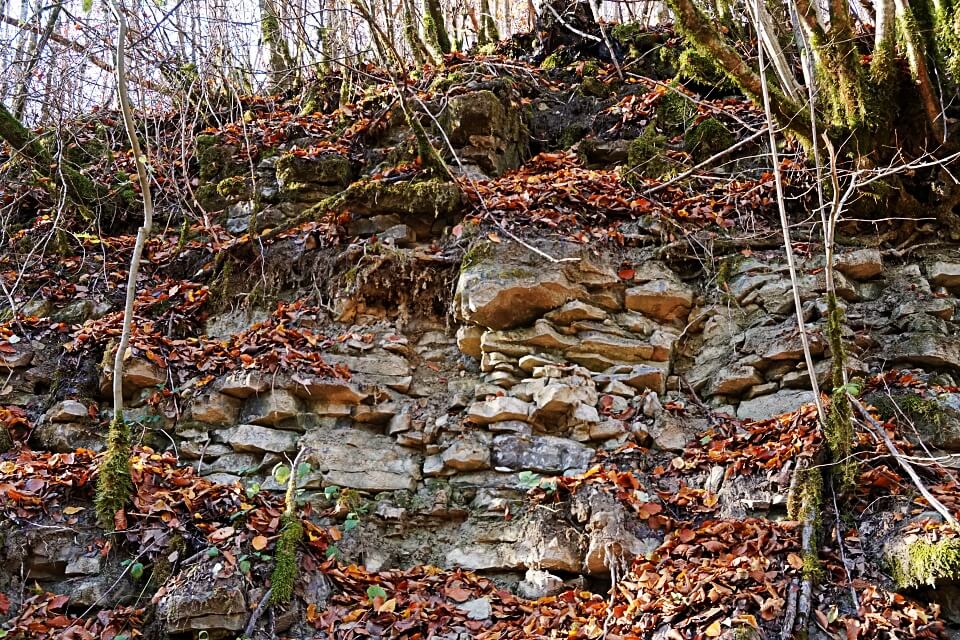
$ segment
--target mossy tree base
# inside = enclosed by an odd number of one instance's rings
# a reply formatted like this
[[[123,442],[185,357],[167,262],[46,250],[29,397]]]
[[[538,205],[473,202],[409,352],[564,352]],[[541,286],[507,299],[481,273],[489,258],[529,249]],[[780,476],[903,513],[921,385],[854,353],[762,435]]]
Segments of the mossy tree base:
[[[106,529],[113,529],[116,521],[116,514],[126,508],[131,501],[134,491],[130,470],[130,459],[132,452],[130,430],[122,415],[118,414],[111,422],[108,433],[106,452],[100,464],[95,497],[95,508],[99,524]]]
[[[270,605],[281,605],[289,603],[292,597],[298,574],[297,551],[297,546],[302,539],[304,533],[302,524],[295,515],[284,514],[281,518],[281,533],[276,545],[274,570],[271,575],[271,584]]]

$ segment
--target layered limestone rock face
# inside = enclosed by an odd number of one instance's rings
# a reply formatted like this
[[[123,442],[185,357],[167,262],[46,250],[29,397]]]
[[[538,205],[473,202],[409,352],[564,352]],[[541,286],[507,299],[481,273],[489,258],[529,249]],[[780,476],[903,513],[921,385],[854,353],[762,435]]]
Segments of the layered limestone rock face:
[[[128,360],[122,383],[128,414],[145,444],[175,451],[183,463],[216,482],[237,483],[246,491],[283,491],[270,471],[305,450],[309,470],[300,480],[304,500],[328,504],[331,491],[344,501],[343,512],[360,513],[358,528],[339,545],[344,557],[378,570],[424,563],[490,572],[532,597],[554,593],[575,575],[608,576],[611,564],[651,552],[664,534],[632,526],[621,504],[584,486],[574,493],[568,518],[559,518],[547,505],[530,506],[524,494],[533,487],[550,487],[550,478],[587,471],[599,450],[611,451],[628,441],[642,445],[650,465],[667,464],[711,424],[691,400],[691,389],[707,408],[746,419],[762,419],[794,409],[812,398],[793,310],[789,276],[779,254],[735,260],[723,268],[723,279],[706,279],[685,265],[664,263],[644,249],[596,250],[572,243],[538,241],[537,248],[555,258],[553,262],[519,244],[481,238],[468,247],[459,269],[448,269],[452,321],[359,302],[348,291],[322,323],[326,334],[341,336],[324,347],[323,360],[350,376],[330,377],[243,367],[214,377],[200,376],[178,385],[177,413],[164,413],[148,400],[171,384],[171,374],[162,364],[135,354]],[[885,264],[876,250],[840,253],[837,286],[847,319],[850,377],[898,366],[917,367],[949,384],[960,365],[960,349],[954,317],[960,265],[946,262]],[[97,421],[109,417],[110,357],[71,373],[41,410],[30,440],[37,448],[67,453],[79,446],[99,451],[105,444]],[[32,577],[73,589],[90,603],[109,591],[112,601],[129,597],[134,584],[110,592],[105,581],[118,567],[42,532],[8,541],[26,551]],[[213,582],[201,593],[190,586],[165,594],[159,605],[169,633],[236,634],[251,604],[238,584]],[[697,487],[718,496],[722,514],[734,517],[784,513],[788,483],[786,478],[737,479],[718,466],[699,475]],[[51,345],[23,342],[0,354],[4,404],[34,407],[55,377],[60,355]],[[896,398],[884,411],[909,411],[933,448],[960,451],[960,402],[949,393],[944,397]],[[824,279],[814,256],[801,273],[801,298],[817,375],[827,389],[831,355],[825,336]],[[206,325],[224,341],[270,313],[261,309],[249,315],[210,317]],[[363,540],[383,540],[374,550]]]

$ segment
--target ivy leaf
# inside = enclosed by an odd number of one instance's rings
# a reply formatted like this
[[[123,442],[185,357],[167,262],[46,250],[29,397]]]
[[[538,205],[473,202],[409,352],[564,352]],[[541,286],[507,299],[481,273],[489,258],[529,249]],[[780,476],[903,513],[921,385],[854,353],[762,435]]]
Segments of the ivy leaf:
[[[331,485],[324,488],[324,495],[328,500],[332,500],[337,497],[340,491],[340,487],[336,485]]]
[[[356,528],[359,524],[359,518],[356,513],[350,513],[348,514],[343,526],[344,531],[348,532]]]
[[[303,462],[305,463],[300,463],[297,467],[296,473],[298,478],[302,478],[308,474],[312,471],[312,467],[309,463]]]
[[[372,585],[367,588],[367,595],[370,601],[372,602],[378,597],[386,600],[387,593],[384,588],[378,585]]]
[[[136,562],[131,565],[130,572],[131,577],[135,580],[137,580],[141,578],[144,572],[144,566],[141,562]]]
[[[286,484],[290,477],[290,470],[287,466],[282,464],[278,464],[273,470],[272,474],[277,483],[282,485]]]
[[[541,477],[539,474],[529,471],[523,471],[518,474],[518,480],[521,486],[527,489],[532,489],[537,487],[540,485]]]

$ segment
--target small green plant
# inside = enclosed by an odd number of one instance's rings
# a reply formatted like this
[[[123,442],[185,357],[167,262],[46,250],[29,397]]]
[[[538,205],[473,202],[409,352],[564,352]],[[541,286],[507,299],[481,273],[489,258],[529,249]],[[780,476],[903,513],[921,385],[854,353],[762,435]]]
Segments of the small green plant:
[[[348,513],[343,525],[344,532],[348,532],[353,530],[360,524],[359,515],[355,512]]]
[[[121,562],[121,566],[125,567],[129,567],[129,575],[135,580],[139,580],[143,576],[145,568],[143,563],[128,559]]]
[[[376,598],[380,598],[385,600],[387,598],[387,594],[386,590],[382,587],[378,585],[372,585],[367,588],[367,595],[370,602],[373,603]]]
[[[539,488],[543,489],[546,493],[551,494],[557,489],[557,483],[555,478],[544,478],[535,472],[527,471],[523,471],[518,474],[518,479],[520,486],[528,490]]]

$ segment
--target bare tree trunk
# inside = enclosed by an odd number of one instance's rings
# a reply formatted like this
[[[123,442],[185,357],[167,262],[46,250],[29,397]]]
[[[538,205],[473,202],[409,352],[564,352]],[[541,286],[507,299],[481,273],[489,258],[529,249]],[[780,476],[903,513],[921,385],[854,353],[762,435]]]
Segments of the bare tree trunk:
[[[55,28],[62,9],[62,2],[57,2],[53,7],[44,30],[34,44],[22,72],[23,76],[14,99],[13,113],[18,118],[22,118],[25,110],[27,93],[32,75],[49,39]]]
[[[753,19],[758,28],[758,35],[766,51],[769,56],[778,80],[782,89],[790,99],[799,102],[802,94],[791,68],[778,41],[776,31],[773,20],[764,4],[756,5],[749,1],[747,5],[753,15]]]

